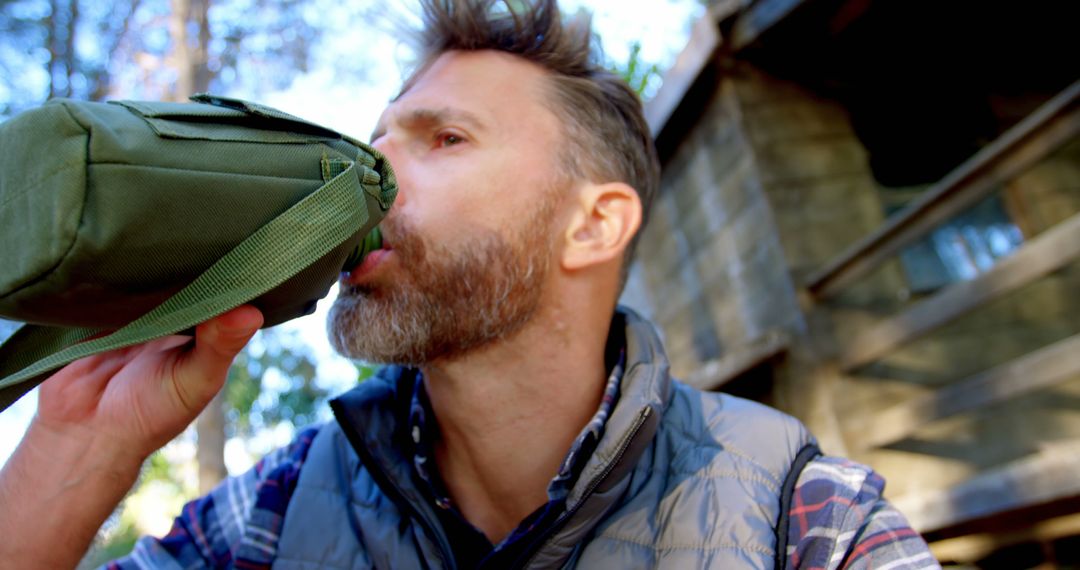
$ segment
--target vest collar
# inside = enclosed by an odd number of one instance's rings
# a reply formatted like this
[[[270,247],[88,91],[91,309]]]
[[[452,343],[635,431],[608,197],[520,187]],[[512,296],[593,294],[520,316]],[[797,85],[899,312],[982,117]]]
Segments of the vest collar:
[[[672,390],[667,358],[657,333],[651,324],[631,309],[621,306],[616,309],[611,327],[612,335],[624,335],[626,343],[626,364],[618,402],[608,420],[602,437],[567,497],[566,511],[553,528],[547,543],[572,544],[589,530],[618,502],[630,474],[653,439]],[[451,560],[450,549],[433,510],[414,483],[411,470],[411,437],[408,431],[412,386],[417,371],[391,366],[330,403],[337,420],[364,464],[387,495],[403,503],[402,507],[418,516]],[[565,548],[556,548],[551,554],[561,558]],[[533,559],[547,557],[541,553]]]
[[[671,386],[667,359],[657,333],[652,325],[631,309],[621,306],[616,310],[611,329],[625,335],[626,347],[626,366],[622,381],[620,398],[607,423],[604,434],[597,447],[567,499],[567,509],[572,509],[592,491],[605,491],[625,477],[638,461],[643,451],[651,442],[670,396]]]

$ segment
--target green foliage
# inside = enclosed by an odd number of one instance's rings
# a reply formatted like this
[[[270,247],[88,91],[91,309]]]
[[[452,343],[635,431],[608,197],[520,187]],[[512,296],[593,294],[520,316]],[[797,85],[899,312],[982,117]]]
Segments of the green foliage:
[[[80,569],[97,568],[108,562],[127,555],[132,551],[143,530],[139,528],[136,518],[130,510],[130,501],[127,498],[121,506],[106,522],[101,533],[79,565]],[[157,485],[163,487],[164,492],[182,502],[186,502],[195,496],[195,490],[186,487],[178,478],[178,466],[169,461],[162,451],[157,451],[144,463],[138,484],[128,494],[128,498],[141,492],[149,485]]]
[[[379,368],[378,366],[362,362],[353,361],[354,366],[356,366],[358,371],[358,382],[362,382],[372,377],[377,372]]]
[[[299,426],[315,422],[316,414],[329,396],[328,391],[315,384],[316,364],[302,343],[275,329],[267,329],[260,332],[238,357],[230,371],[225,390],[230,436],[250,437],[257,430],[271,427],[283,421]]]
[[[121,517],[116,523],[115,528],[111,529],[108,536],[93,546],[78,566],[79,570],[97,568],[111,561],[127,555],[132,551],[141,534],[133,520]]]
[[[644,100],[651,98],[660,82],[661,76],[661,70],[658,64],[644,61],[641,56],[641,41],[633,41],[629,47],[630,51],[628,60],[624,63],[610,62],[609,69],[624,79],[635,92]]]
[[[185,491],[181,482],[176,479],[175,467],[165,456],[160,450],[151,455],[149,459],[145,462],[141,476],[140,482],[145,483],[151,481],[159,482],[169,486],[178,494],[183,494]]]
[[[271,428],[283,421],[298,427],[316,422],[331,393],[317,383],[317,363],[304,340],[293,333],[280,329],[267,329],[259,332],[238,356],[230,370],[225,390],[229,436],[249,437],[261,429]],[[361,382],[372,376],[379,367],[356,361],[357,381]]]

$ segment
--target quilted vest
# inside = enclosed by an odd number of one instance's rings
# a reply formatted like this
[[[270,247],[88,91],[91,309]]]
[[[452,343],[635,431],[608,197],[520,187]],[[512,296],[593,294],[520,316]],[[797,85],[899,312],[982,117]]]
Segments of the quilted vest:
[[[612,326],[626,327],[627,363],[619,397],[601,440],[567,498],[565,512],[533,551],[517,563],[520,568],[772,568],[787,555],[777,556],[778,528],[782,543],[787,533],[786,517],[781,517],[781,489],[791,485],[814,448],[814,439],[800,422],[766,406],[723,394],[702,392],[671,379],[659,337],[648,321],[621,307]],[[433,511],[414,482],[408,448],[408,410],[415,371],[391,367],[331,403],[338,421],[323,428],[313,443],[287,511],[274,567],[283,569],[348,568],[455,568],[451,547]]]

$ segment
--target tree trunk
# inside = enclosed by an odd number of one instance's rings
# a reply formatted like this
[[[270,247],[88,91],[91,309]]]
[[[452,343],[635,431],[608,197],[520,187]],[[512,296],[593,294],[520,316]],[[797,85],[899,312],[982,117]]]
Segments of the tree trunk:
[[[131,23],[140,6],[141,0],[131,0],[124,3],[126,11],[116,32],[109,37],[102,37],[101,40],[108,41],[106,61],[101,71],[94,74],[91,79],[92,88],[88,96],[88,100],[97,101],[105,100],[112,94],[112,84],[111,67],[114,59],[126,39],[131,27]]]
[[[50,8],[49,15],[45,20],[46,31],[47,33],[46,42],[49,53],[49,60],[47,64],[48,78],[48,98],[51,99],[57,96],[55,76],[60,54],[59,52],[57,28],[59,22],[57,13],[59,8],[57,0],[51,0],[49,4]]]
[[[72,96],[72,79],[77,71],[77,62],[75,50],[76,35],[79,16],[78,0],[70,0],[62,6],[60,0],[49,0],[49,16],[43,20],[46,30],[46,41],[49,52],[47,67],[49,82],[48,98]],[[63,77],[62,84],[57,83]]]
[[[69,0],[67,15],[64,56],[63,58],[64,66],[64,72],[66,80],[65,96],[70,97],[74,94],[72,86],[72,80],[77,73],[76,52],[75,48],[79,11],[78,0]]]
[[[171,87],[168,99],[176,101],[185,101],[194,91],[194,78],[195,74],[187,30],[187,26],[191,9],[191,0],[171,0],[171,11],[168,28],[172,47],[172,51],[168,59],[176,74],[176,81]]]
[[[197,444],[196,455],[199,471],[199,492],[203,496],[228,475],[224,460],[225,436],[225,420],[223,392],[220,392],[200,415],[196,422]]]
[[[192,64],[194,69],[193,86],[193,93],[205,92],[209,90],[209,85],[212,78],[212,73],[209,68],[209,46],[211,38],[208,15],[210,0],[192,0],[192,20],[196,25],[199,32],[197,45],[193,49],[193,60]]]
[[[176,83],[171,87],[168,99],[181,102],[186,101],[192,94],[209,89],[210,73],[207,67],[207,55],[210,36],[208,21],[209,0],[171,0],[171,13],[169,21],[169,30],[172,48],[169,61],[176,73]],[[199,467],[199,485],[201,493],[206,493],[228,475],[224,460],[225,432],[224,400],[220,392],[200,415],[196,422],[197,446],[196,456]],[[189,24],[194,24],[198,30],[198,35],[195,39],[188,35]]]

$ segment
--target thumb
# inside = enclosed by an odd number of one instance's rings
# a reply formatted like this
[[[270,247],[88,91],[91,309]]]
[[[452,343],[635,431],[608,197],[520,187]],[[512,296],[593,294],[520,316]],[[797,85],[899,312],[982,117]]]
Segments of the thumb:
[[[208,400],[219,390],[234,359],[263,323],[263,316],[257,308],[249,305],[244,305],[222,314],[196,327],[195,346],[187,356],[187,369],[200,380],[191,384],[204,387],[198,394],[192,394],[197,401]]]

